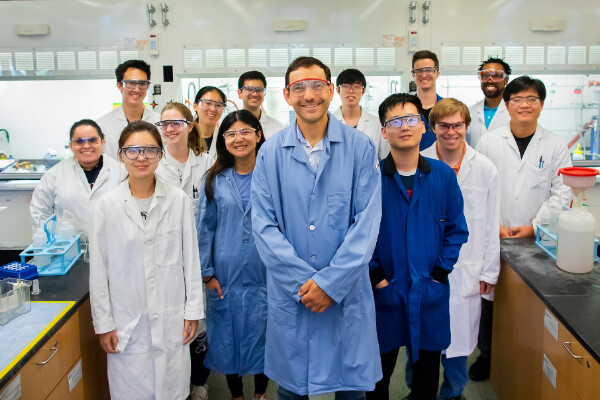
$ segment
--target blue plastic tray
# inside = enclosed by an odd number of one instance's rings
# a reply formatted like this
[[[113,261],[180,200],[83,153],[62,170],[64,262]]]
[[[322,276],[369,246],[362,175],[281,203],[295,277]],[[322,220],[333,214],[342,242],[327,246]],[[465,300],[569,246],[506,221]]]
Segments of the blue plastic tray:
[[[37,266],[23,263],[19,262],[11,262],[0,267],[0,279],[7,278],[14,278],[18,279],[20,276],[20,279],[31,280],[38,278],[39,274],[38,273]]]

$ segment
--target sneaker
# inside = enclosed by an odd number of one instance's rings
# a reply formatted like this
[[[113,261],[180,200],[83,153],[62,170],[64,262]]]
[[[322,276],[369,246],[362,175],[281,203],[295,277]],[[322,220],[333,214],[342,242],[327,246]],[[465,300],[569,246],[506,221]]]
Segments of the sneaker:
[[[471,380],[476,381],[483,381],[489,379],[490,375],[490,360],[484,358],[478,357],[476,361],[473,363],[469,369],[469,376]]]
[[[191,387],[190,400],[208,400],[208,385],[206,384],[202,386],[197,386],[191,385]]]

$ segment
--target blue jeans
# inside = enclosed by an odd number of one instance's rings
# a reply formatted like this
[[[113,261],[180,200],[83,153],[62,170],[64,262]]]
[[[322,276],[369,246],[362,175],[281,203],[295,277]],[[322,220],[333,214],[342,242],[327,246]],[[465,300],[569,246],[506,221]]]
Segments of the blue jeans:
[[[443,382],[440,391],[440,398],[444,399],[456,397],[461,395],[469,380],[467,366],[467,356],[460,357],[448,358],[444,355],[442,355],[441,363],[444,369],[443,376]],[[412,367],[410,362],[407,362],[405,370],[405,379],[407,385],[410,389],[412,380]]]
[[[341,391],[335,393],[335,400],[365,400],[365,392],[359,391]],[[299,395],[292,392],[280,386],[279,385],[277,392],[278,400],[308,400],[310,396],[306,395]]]

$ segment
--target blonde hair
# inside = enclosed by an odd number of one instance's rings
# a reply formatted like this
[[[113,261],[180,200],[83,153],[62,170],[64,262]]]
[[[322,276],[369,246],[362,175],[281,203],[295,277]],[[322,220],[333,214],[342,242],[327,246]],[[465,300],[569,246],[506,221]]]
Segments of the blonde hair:
[[[431,110],[429,116],[429,124],[433,127],[435,123],[446,117],[452,116],[459,112],[464,121],[467,128],[470,124],[471,120],[470,113],[468,108],[465,104],[458,100],[454,98],[444,98],[437,102]]]
[[[199,131],[195,122],[191,111],[184,104],[177,102],[168,102],[162,110],[161,114],[168,110],[172,109],[177,111],[182,114],[182,115],[187,122],[192,125],[192,129],[188,136],[188,148],[192,150],[196,156],[201,154],[207,152],[207,147],[205,141],[200,136]]]

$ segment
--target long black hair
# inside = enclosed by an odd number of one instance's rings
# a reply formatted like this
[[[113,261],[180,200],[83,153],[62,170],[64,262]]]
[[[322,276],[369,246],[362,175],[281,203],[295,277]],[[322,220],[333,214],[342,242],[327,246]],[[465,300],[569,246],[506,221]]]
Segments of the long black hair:
[[[212,202],[214,198],[214,189],[213,184],[217,175],[226,169],[234,166],[235,160],[234,156],[227,150],[225,143],[224,134],[234,123],[239,121],[247,124],[251,127],[255,129],[257,134],[260,132],[260,139],[256,146],[256,154],[265,140],[262,127],[258,119],[249,110],[238,110],[230,113],[224,118],[219,128],[216,140],[216,160],[212,167],[207,171],[205,181],[205,194],[209,202]]]

